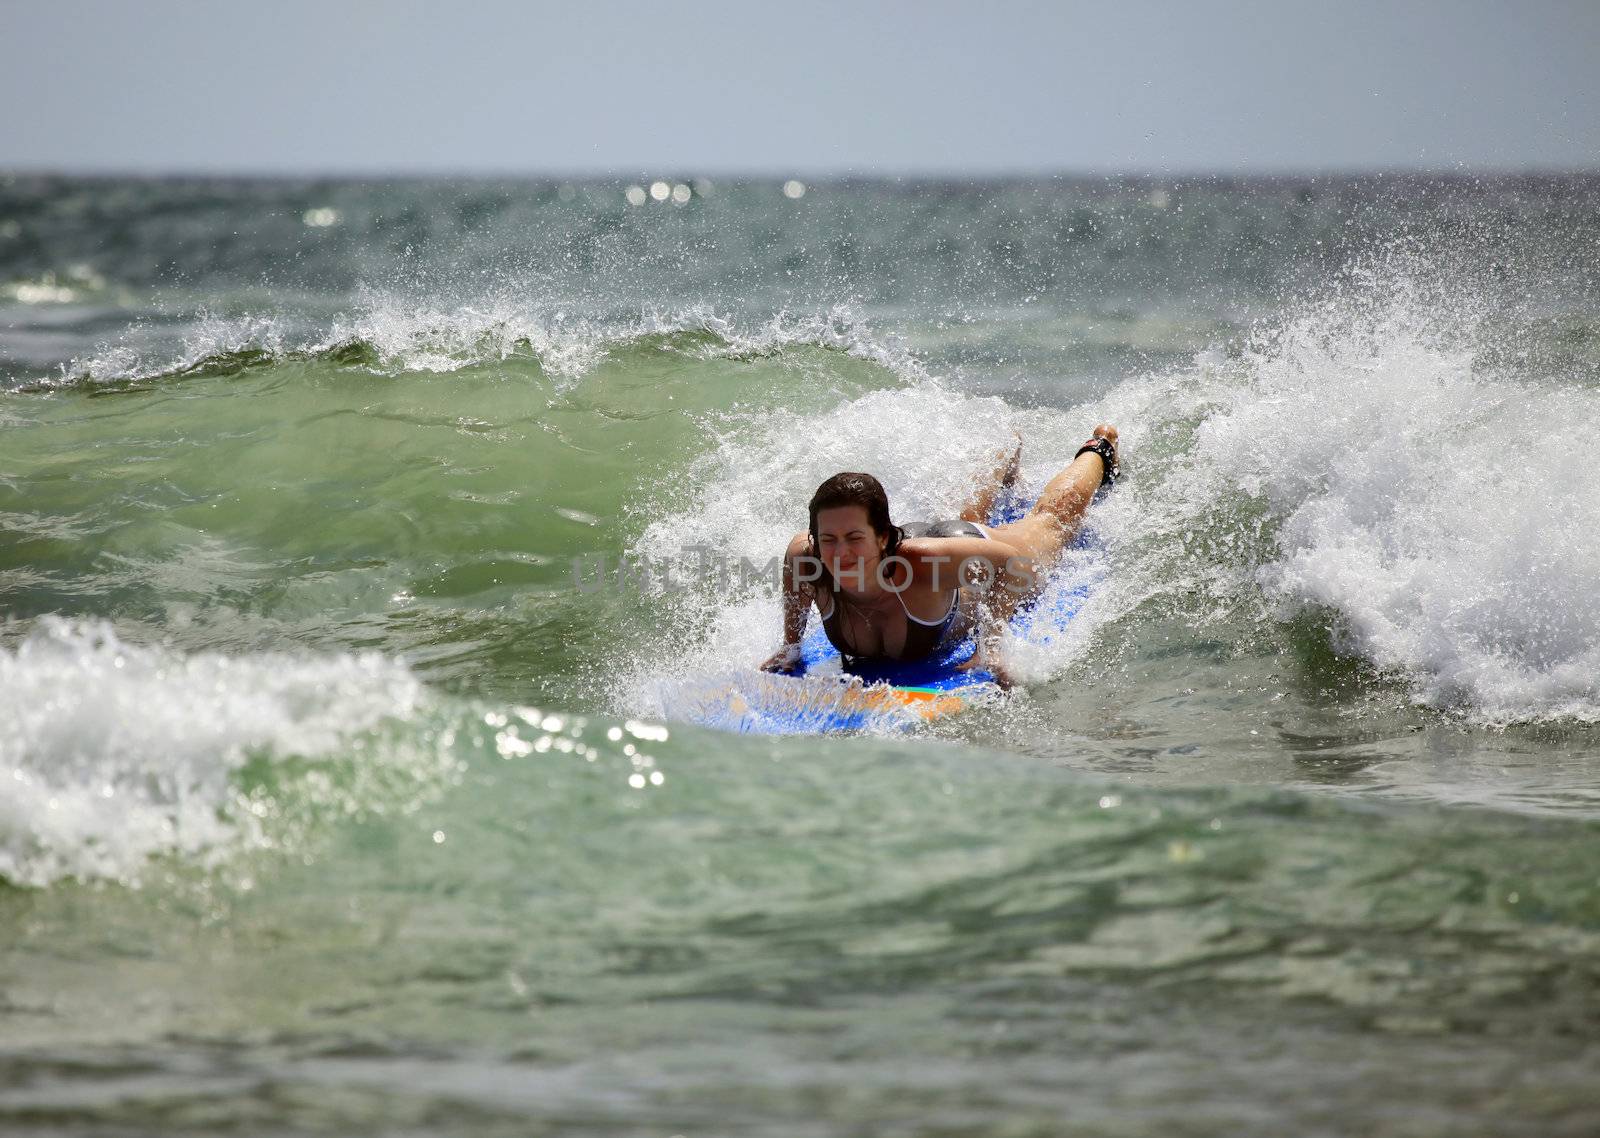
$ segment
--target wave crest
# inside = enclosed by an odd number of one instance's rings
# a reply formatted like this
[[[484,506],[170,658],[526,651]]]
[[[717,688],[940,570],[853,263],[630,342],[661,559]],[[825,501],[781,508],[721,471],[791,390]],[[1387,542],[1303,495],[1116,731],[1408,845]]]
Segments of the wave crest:
[[[386,375],[452,372],[476,366],[517,362],[564,388],[607,362],[666,354],[698,359],[755,360],[806,347],[834,352],[879,365],[904,382],[921,382],[927,375],[908,348],[894,337],[874,334],[854,312],[842,306],[820,313],[778,312],[762,323],[743,323],[703,309],[605,319],[579,318],[562,311],[532,312],[505,304],[450,309],[421,307],[387,299],[352,318],[339,318],[318,335],[296,338],[281,320],[270,317],[223,318],[202,313],[175,353],[154,359],[124,341],[68,365],[60,376],[27,381],[17,389],[29,393],[67,388],[108,389],[141,388],[169,381],[234,375],[287,363],[307,362]]]

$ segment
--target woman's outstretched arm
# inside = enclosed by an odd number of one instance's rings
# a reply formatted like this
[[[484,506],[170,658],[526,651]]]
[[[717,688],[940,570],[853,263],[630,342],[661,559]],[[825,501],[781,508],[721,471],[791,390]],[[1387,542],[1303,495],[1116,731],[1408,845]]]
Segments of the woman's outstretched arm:
[[[798,561],[809,549],[809,534],[801,533],[792,538],[785,552],[782,568],[782,602],[783,646],[760,665],[762,671],[790,673],[798,670],[801,658],[800,649],[814,597],[811,575],[799,571]]]

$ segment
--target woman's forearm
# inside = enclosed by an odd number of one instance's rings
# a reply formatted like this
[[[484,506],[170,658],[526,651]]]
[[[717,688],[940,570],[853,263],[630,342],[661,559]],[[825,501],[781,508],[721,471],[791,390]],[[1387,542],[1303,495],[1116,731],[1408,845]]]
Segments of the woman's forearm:
[[[800,581],[795,571],[794,557],[785,556],[782,578],[783,604],[783,639],[785,644],[799,645],[804,636],[813,594],[810,584]]]
[[[802,595],[785,591],[783,603],[783,639],[785,644],[799,644],[804,637],[809,613],[810,600]]]

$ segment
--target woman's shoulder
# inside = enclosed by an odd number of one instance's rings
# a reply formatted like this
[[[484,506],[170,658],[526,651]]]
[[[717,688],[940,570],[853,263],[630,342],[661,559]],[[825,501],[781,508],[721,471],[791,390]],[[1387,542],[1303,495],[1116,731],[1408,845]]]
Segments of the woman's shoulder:
[[[901,592],[910,594],[931,593],[943,594],[958,586],[957,567],[961,559],[952,556],[948,547],[950,539],[942,538],[915,537],[902,540],[895,553],[903,561],[905,568],[896,567],[895,577]]]

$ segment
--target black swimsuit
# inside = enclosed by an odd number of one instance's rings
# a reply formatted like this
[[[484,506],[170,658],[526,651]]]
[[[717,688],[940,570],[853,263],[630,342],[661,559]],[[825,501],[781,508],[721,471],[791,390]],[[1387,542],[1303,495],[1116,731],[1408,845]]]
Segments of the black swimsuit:
[[[958,623],[961,593],[959,587],[952,596],[949,608],[943,617],[934,621],[925,621],[914,616],[905,605],[903,593],[896,592],[907,620],[905,640],[899,655],[891,658],[902,660],[916,660],[925,658],[954,638],[951,631]],[[959,520],[929,523],[916,521],[901,528],[905,537],[988,537],[986,531],[975,523]],[[821,586],[829,595],[830,607],[822,617],[823,628],[829,640],[842,655],[848,658],[860,658],[864,656],[845,639],[841,625],[840,607],[831,587],[831,578],[825,573]],[[963,626],[960,631],[963,636],[967,628]]]

